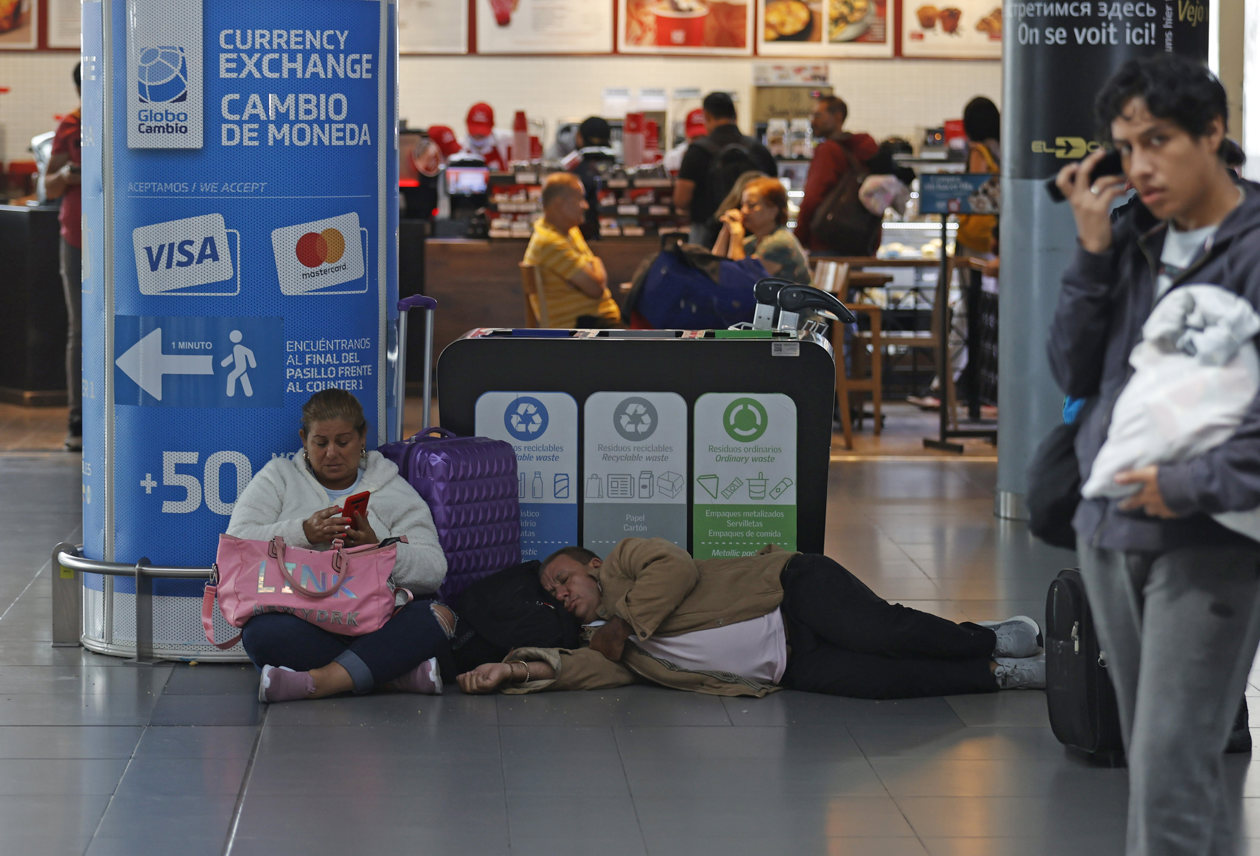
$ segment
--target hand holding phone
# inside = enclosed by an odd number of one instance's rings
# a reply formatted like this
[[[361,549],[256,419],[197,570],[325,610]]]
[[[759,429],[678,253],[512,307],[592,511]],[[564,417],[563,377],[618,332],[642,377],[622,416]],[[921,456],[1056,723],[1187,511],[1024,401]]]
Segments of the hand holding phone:
[[[1119,175],[1123,173],[1123,167],[1119,151],[1112,149],[1096,165],[1090,175],[1091,184],[1101,178],[1113,175]],[[1056,184],[1057,178],[1057,174],[1045,180],[1045,187],[1053,202],[1063,202],[1066,198]]]
[[[347,496],[344,506],[341,511],[341,515],[349,520],[353,526],[356,522],[356,515],[363,515],[365,519],[370,493],[366,491]]]

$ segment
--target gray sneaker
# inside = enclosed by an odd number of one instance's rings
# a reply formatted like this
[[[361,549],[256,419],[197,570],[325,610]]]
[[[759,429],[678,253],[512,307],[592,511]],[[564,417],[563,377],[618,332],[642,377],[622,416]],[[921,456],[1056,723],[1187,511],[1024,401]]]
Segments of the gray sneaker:
[[[1022,658],[1034,656],[1041,648],[1041,631],[1036,621],[1028,616],[1019,615],[1000,621],[980,621],[975,623],[993,630],[997,637],[993,657]]]
[[[995,678],[1000,689],[1044,689],[1046,681],[1046,667],[1044,655],[1034,657],[1018,658],[996,657]]]

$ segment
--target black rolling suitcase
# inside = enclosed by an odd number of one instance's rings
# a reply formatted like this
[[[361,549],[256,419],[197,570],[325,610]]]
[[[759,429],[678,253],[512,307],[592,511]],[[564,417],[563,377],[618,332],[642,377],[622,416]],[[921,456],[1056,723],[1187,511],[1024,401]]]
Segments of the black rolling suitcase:
[[[1115,695],[1098,642],[1080,573],[1077,569],[1067,569],[1060,572],[1050,586],[1047,597],[1044,642],[1046,661],[1046,695],[1049,718],[1054,735],[1064,745],[1081,751],[1101,762],[1115,765],[1123,762],[1123,749]]]
[[[1103,764],[1120,765],[1125,761],[1115,694],[1108,674],[1105,653],[1101,652],[1079,569],[1065,569],[1058,574],[1048,590],[1044,633],[1046,664],[1046,699],[1052,731],[1060,742]],[[1249,752],[1251,747],[1246,700],[1244,695],[1225,752]]]

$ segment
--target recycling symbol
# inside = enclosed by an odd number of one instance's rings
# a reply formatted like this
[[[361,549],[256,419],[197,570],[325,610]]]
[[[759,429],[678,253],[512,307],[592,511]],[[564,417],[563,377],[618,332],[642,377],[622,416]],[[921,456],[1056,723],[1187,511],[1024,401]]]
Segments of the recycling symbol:
[[[626,440],[635,441],[645,440],[655,432],[658,424],[658,413],[654,405],[643,397],[628,397],[618,404],[613,413],[613,425],[618,434]]]
[[[525,441],[538,439],[546,430],[548,422],[548,414],[545,405],[537,399],[529,396],[523,396],[515,399],[505,412],[504,418],[505,428],[512,437]]]
[[[756,399],[744,397],[736,399],[728,405],[723,415],[723,425],[729,437],[740,442],[752,442],[764,434],[768,426],[768,415],[764,406]]]

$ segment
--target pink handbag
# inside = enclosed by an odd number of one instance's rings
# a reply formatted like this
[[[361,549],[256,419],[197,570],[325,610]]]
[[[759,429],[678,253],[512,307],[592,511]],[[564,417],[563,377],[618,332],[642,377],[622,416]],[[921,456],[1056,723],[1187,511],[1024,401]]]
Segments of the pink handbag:
[[[241,634],[222,644],[214,640],[212,612],[215,599],[225,620],[234,627],[242,627],[256,615],[269,612],[288,612],[336,635],[361,635],[379,630],[394,613],[397,590],[406,592],[408,602],[412,596],[407,589],[395,589],[389,581],[396,559],[396,543],[406,537],[388,539],[381,543],[344,549],[340,540],[334,542],[332,549],[323,551],[288,546],[280,535],[269,541],[248,540],[224,534],[219,539],[214,572],[203,593],[202,622],[208,641],[223,650],[237,643]]]

